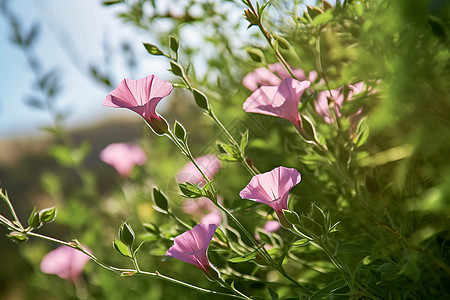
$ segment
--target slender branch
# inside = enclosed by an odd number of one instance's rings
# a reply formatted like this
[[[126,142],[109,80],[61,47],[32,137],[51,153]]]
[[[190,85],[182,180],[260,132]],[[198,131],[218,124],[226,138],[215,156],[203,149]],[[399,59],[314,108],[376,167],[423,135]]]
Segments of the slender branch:
[[[98,265],[108,270],[121,275],[126,276],[141,275],[162,279],[162,280],[177,284],[181,286],[195,290],[199,292],[207,294],[227,296],[229,297],[241,299],[251,299],[246,296],[235,295],[231,294],[214,291],[199,287],[167,276],[161,274],[157,271],[154,273],[142,271],[138,267],[136,259],[132,260],[136,268],[137,269],[125,269],[109,266],[102,262],[98,259],[91,253],[84,249],[84,247],[76,240],[73,242],[67,242],[51,237],[32,232],[29,232],[26,234],[32,236],[56,243],[67,246],[82,252],[87,255]]]
[[[254,15],[258,18],[258,22],[257,26],[258,26],[263,35],[266,39],[271,47],[274,51],[278,59],[289,73],[292,78],[297,79],[294,74],[293,71],[284,58],[277,48],[274,46],[273,41],[274,38],[272,36],[265,28],[262,23],[262,16],[258,14],[257,10],[254,7],[251,1],[252,0],[248,0],[246,1],[248,5],[248,6]]]
[[[216,123],[219,127],[226,135],[229,141],[234,145],[236,149],[238,149],[241,162],[250,174],[250,175],[254,176],[258,174],[260,172],[253,167],[249,165],[244,155],[240,146],[234,138],[227,129],[216,116],[211,108],[208,112],[208,114]]]
[[[243,298],[244,299],[251,299],[251,298],[242,293],[235,288],[231,285],[227,283],[224,279],[220,278],[219,281],[219,283],[237,295]]]
[[[194,285],[189,284],[161,274],[157,271],[154,272],[156,273],[151,273],[142,271],[135,274],[138,275],[144,275],[162,279],[163,280],[183,286],[206,294],[219,295],[226,296],[234,298],[243,299],[251,299],[244,295],[244,296],[235,295],[226,293],[219,292],[198,287]]]
[[[240,161],[244,166],[249,173],[253,176],[259,173],[259,171],[255,168],[249,165],[242,151],[242,150],[237,142],[228,130],[217,117],[214,113],[212,107],[209,107],[207,114],[209,116],[210,116],[213,120],[225,134],[230,142],[231,142],[239,152],[239,155]],[[188,89],[193,93],[194,89],[189,79],[185,74],[183,70],[182,74],[182,78],[183,82],[187,85]]]
[[[0,196],[6,203],[16,223],[16,225],[20,227],[20,230],[24,230],[24,228],[19,219],[9,199],[9,198],[6,193],[2,193],[4,192],[0,189]],[[17,228],[16,228],[14,229],[19,229]]]

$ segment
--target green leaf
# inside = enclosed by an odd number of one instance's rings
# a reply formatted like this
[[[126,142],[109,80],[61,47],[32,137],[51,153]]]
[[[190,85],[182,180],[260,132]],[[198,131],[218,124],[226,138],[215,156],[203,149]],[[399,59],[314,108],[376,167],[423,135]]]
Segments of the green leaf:
[[[345,280],[341,279],[339,279],[329,284],[323,288],[315,292],[309,299],[313,300],[318,299],[330,298],[329,296],[336,290],[346,286],[346,284]]]
[[[251,259],[255,258],[258,253],[258,249],[256,249],[242,256],[235,257],[228,260],[229,262],[236,263],[246,262],[251,260]]]
[[[274,290],[270,287],[268,287],[268,290],[272,300],[278,300],[279,298],[279,296],[275,290]]]
[[[313,19],[321,14],[325,13],[324,12],[321,8],[312,6],[309,6],[308,4],[307,9],[308,13]]]
[[[124,244],[128,246],[132,246],[134,242],[135,238],[135,234],[133,230],[129,224],[123,221],[119,229],[118,235],[120,239]]]
[[[174,75],[178,76],[183,77],[183,70],[181,66],[175,62],[174,61],[170,61],[171,71]]]
[[[116,251],[120,254],[126,257],[131,257],[131,255],[128,246],[127,246],[122,242],[116,239],[114,239],[113,246]]]
[[[67,167],[71,167],[75,166],[74,161],[72,157],[71,149],[65,146],[61,145],[56,145],[50,148],[50,155],[51,155],[55,158],[57,162],[63,166]]]
[[[201,190],[198,186],[188,182],[184,182],[186,183],[180,183],[179,186],[181,191],[185,197],[190,198],[196,198],[203,197],[202,188]]]
[[[248,129],[246,129],[243,134],[241,138],[240,145],[240,149],[243,154],[245,153],[246,148],[248,144],[249,137],[249,133]]]
[[[216,230],[215,235],[219,240],[225,244],[229,245],[228,244],[228,240],[225,234],[219,226]]]
[[[142,246],[146,241],[142,241],[134,251],[133,253],[135,257],[136,255],[139,251]]]
[[[332,11],[334,10],[327,10],[327,11],[318,15],[313,19],[312,24],[314,26],[318,26],[323,24],[333,19],[333,16]]]
[[[207,98],[203,93],[196,89],[193,89],[193,93],[194,99],[197,105],[198,106],[203,109],[208,110],[209,110],[209,102]]]
[[[308,245],[310,241],[307,239],[298,239],[300,240],[296,240],[292,245],[294,247],[302,247]]]
[[[40,222],[45,223],[53,222],[56,216],[57,209],[55,208],[57,207],[53,207],[45,209],[41,211],[40,210],[39,217]]]
[[[272,241],[269,235],[265,232],[261,230],[257,230],[257,234],[259,235],[261,241],[267,244],[272,244]]]
[[[32,25],[32,27],[26,36],[23,37],[23,46],[25,47],[29,47],[35,42],[37,37],[39,34],[40,28],[38,23],[36,23]]]
[[[177,121],[175,121],[174,128],[175,136],[182,141],[185,141],[187,136],[187,133],[185,129],[182,124]]]
[[[237,154],[239,153],[235,148],[233,145],[221,143],[219,141],[217,144],[220,152],[223,153],[233,154]]]
[[[153,197],[154,203],[156,207],[155,208],[159,211],[165,213],[167,213],[169,208],[168,201],[164,194],[159,191],[158,189],[154,188],[153,191]]]
[[[357,136],[355,144],[358,147],[362,146],[367,140],[369,136],[369,127],[367,123],[367,118],[364,118],[358,125],[357,132]]]
[[[216,144],[220,153],[217,157],[221,160],[227,161],[231,162],[240,161],[240,154],[239,149],[237,149],[234,145],[221,143],[222,142],[216,142]]]
[[[263,63],[265,62],[265,58],[264,54],[261,49],[250,47],[246,47],[246,50],[251,59],[255,62],[259,63]]]
[[[45,103],[40,99],[36,97],[32,96],[28,97],[27,97],[25,101],[27,105],[31,106],[31,107],[36,109],[45,110],[46,108]]]
[[[176,36],[170,35],[169,38],[169,45],[170,49],[176,53],[178,50],[179,46],[179,42],[178,38],[174,37]]]
[[[105,1],[102,1],[102,4],[106,6],[111,5],[117,4],[123,2],[123,0],[109,0]]]
[[[233,155],[221,153],[222,154],[218,154],[217,156],[220,160],[230,162],[236,162],[240,160],[236,158]]]
[[[36,208],[37,207],[34,207],[28,219],[28,223],[29,227],[33,228],[37,228],[40,227],[41,223],[39,219],[39,213]]]
[[[145,48],[148,52],[149,54],[157,56],[160,55],[164,55],[164,53],[156,46],[152,44],[147,43],[143,43],[143,44]]]
[[[14,231],[9,234],[5,235],[14,242],[17,243],[19,243],[27,241],[28,239],[27,235],[21,232]]]
[[[299,224],[300,222],[300,218],[296,212],[288,210],[283,209],[283,212],[285,216],[289,223],[294,224]]]
[[[159,228],[155,224],[151,223],[144,223],[143,225],[145,230],[149,233],[153,235],[159,236],[160,232]]]
[[[275,38],[280,48],[284,50],[288,50],[291,49],[291,45],[290,44],[287,40],[282,37],[277,35],[276,37],[275,35]]]
[[[312,121],[307,117],[306,116],[302,116],[303,133],[302,136],[306,141],[316,141],[317,139],[316,131]]]

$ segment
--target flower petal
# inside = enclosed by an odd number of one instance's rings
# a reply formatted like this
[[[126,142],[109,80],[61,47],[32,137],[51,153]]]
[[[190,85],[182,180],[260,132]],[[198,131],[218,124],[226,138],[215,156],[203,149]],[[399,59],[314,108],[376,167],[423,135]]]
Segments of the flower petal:
[[[103,102],[103,105],[112,107],[127,108],[133,110],[147,120],[151,120],[151,118],[160,119],[159,115],[155,111],[157,105],[161,99],[167,96],[171,93],[173,87],[169,82],[159,79],[156,75],[151,75],[137,80],[127,79],[122,80],[117,87],[107,95]]]
[[[297,184],[301,181],[301,175],[297,170],[292,168],[278,167],[271,171],[261,174],[255,175],[250,182],[239,194],[242,198],[260,202],[271,206],[274,210],[279,211],[283,209],[287,209],[287,204],[289,191]]]
[[[187,263],[195,265],[205,271],[206,271],[206,266],[210,265],[207,255],[207,249],[217,227],[215,224],[198,224],[188,231],[178,236],[174,240],[174,245],[167,250],[166,256],[170,256]]]

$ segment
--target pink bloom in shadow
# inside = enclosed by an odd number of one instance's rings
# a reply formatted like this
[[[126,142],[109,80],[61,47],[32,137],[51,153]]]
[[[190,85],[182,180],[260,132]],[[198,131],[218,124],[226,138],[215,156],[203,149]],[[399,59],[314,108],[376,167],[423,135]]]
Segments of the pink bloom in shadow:
[[[254,91],[262,86],[277,86],[281,84],[282,80],[291,77],[291,76],[284,66],[280,63],[276,63],[274,64],[268,65],[268,68],[264,67],[260,67],[249,73],[244,77],[242,82],[245,87],[252,91]],[[318,76],[317,72],[314,71],[310,72],[308,77],[306,76],[304,71],[300,69],[294,69],[293,73],[297,80],[301,81],[308,80],[314,82]]]
[[[283,214],[282,209],[288,209],[288,195],[291,189],[300,182],[301,178],[300,173],[296,169],[283,167],[278,167],[269,172],[256,175],[252,178],[250,182],[239,194],[242,199],[247,199],[266,204],[273,208],[278,214]]]
[[[334,122],[330,111],[329,102],[333,104],[335,112],[337,117],[341,116],[339,109],[340,109],[344,101],[344,96],[341,88],[335,90],[331,90],[331,94],[328,90],[320,92],[318,95],[317,101],[314,102],[316,112],[323,118],[326,123],[330,124]]]
[[[170,256],[187,263],[194,265],[198,267],[207,274],[210,273],[211,265],[207,256],[207,250],[217,228],[216,224],[198,224],[188,231],[174,238],[174,245],[168,249],[166,256]]]
[[[139,147],[131,144],[125,143],[114,143],[109,145],[100,152],[100,159],[104,162],[113,166],[122,177],[128,177],[132,170],[135,165],[144,165],[147,159],[146,155],[143,150]]]
[[[281,226],[279,222],[274,220],[268,220],[264,225],[264,230],[270,233],[277,231]]]
[[[300,115],[298,111],[298,107],[302,94],[310,85],[310,81],[300,81],[290,78],[285,78],[279,86],[263,86],[258,89],[247,99],[243,105],[243,109],[247,112],[258,113],[283,118],[293,123],[300,132],[302,131],[302,124]]]
[[[79,277],[80,276],[85,265],[90,259],[87,255],[78,250],[63,245],[45,255],[41,262],[40,267],[41,271],[48,274],[54,274],[60,277],[73,282],[77,282]]]
[[[155,110],[157,105],[161,99],[167,96],[171,93],[173,87],[169,82],[159,79],[156,75],[151,75],[137,80],[127,79],[122,80],[118,85],[117,88],[110,92],[103,101],[103,105],[110,107],[127,108],[141,115],[157,134],[162,134],[167,132],[167,123],[161,116],[157,114]]]
[[[217,209],[213,210],[213,211],[206,215],[201,219],[201,223],[205,224],[209,224],[220,225],[222,218],[220,211]]]
[[[219,171],[221,167],[221,163],[219,159],[215,155],[211,154],[208,154],[200,157],[195,158],[196,163],[209,179],[210,179]],[[206,182],[202,175],[191,161],[185,165],[181,171],[176,175],[176,180],[180,183],[185,182],[189,182],[195,184],[205,184]]]
[[[331,113],[330,106],[334,111],[336,117],[340,119],[341,115],[340,110],[346,101],[350,101],[354,99],[354,96],[359,94],[367,90],[365,86],[364,82],[359,82],[348,86],[349,90],[346,99],[344,93],[344,88],[339,88],[331,91],[326,90],[318,93],[317,101],[314,102],[315,109],[318,114],[323,118],[326,123],[331,124],[335,122],[334,117]],[[350,117],[353,128],[354,123],[358,120],[357,116],[361,114],[362,109],[361,109],[351,116]],[[368,91],[370,94],[374,92],[374,89]]]
[[[194,199],[186,199],[183,204],[183,211],[190,215],[197,218],[201,218],[201,223],[206,224],[214,224],[219,225],[222,219],[221,214],[218,208],[214,204],[211,200],[205,197],[201,197]],[[217,202],[221,203],[224,201],[219,197]]]

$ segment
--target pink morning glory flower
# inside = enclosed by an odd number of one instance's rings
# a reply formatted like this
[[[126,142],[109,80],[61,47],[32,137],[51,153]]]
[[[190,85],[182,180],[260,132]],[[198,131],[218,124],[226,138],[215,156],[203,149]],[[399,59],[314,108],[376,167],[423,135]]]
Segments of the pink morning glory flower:
[[[295,169],[280,166],[268,172],[256,175],[252,178],[250,182],[239,194],[242,199],[247,199],[266,204],[273,208],[279,215],[283,209],[288,209],[288,195],[291,189],[301,181],[301,174]]]
[[[303,81],[301,82],[292,78],[285,78],[279,86],[263,86],[258,89],[247,99],[243,105],[243,108],[246,112],[257,113],[283,118],[293,123],[300,132],[302,132],[302,124],[300,115],[298,111],[298,107],[302,94],[310,85],[310,81]]]
[[[81,274],[83,269],[85,265],[90,259],[87,255],[78,250],[63,245],[45,255],[41,262],[40,267],[41,271],[48,274],[54,274],[69,281],[76,282]]]
[[[267,66],[269,67],[260,67],[245,76],[244,77],[242,82],[245,87],[252,91],[254,91],[261,86],[277,86],[281,84],[282,80],[287,78],[291,76],[284,66],[280,63],[276,63]],[[301,81],[308,80],[314,82],[318,75],[315,71],[310,72],[308,77],[306,76],[304,71],[300,69],[293,69],[293,73],[297,80]]]
[[[100,159],[104,162],[113,166],[122,177],[128,177],[132,170],[135,165],[144,165],[147,159],[146,155],[143,150],[139,147],[132,144],[124,143],[113,143],[104,148],[100,153]]]
[[[183,211],[197,218],[201,218],[201,223],[206,224],[214,224],[218,225],[221,223],[222,217],[220,212],[218,208],[214,204],[211,200],[205,197],[201,197],[194,199],[186,199],[183,204]],[[221,203],[224,201],[218,196],[218,202]]]
[[[221,166],[221,162],[215,155],[211,154],[206,154],[208,155],[201,156],[194,159],[206,176],[210,179],[220,170]],[[180,183],[185,182],[189,182],[195,184],[205,184],[206,182],[199,170],[195,166],[192,162],[187,163],[181,171],[176,175],[176,180]]]
[[[207,256],[207,250],[217,228],[216,224],[198,224],[191,229],[174,238],[174,245],[168,249],[166,255],[196,266],[200,268],[210,279],[217,279],[218,272],[211,265]]]
[[[168,128],[167,122],[159,115],[155,111],[157,105],[161,99],[167,96],[171,93],[173,87],[169,82],[159,79],[156,75],[151,75],[137,80],[127,79],[122,80],[118,85],[117,88],[110,92],[104,100],[102,105],[110,107],[127,108],[137,113],[142,116],[153,130],[158,134],[163,134],[167,132]]]

